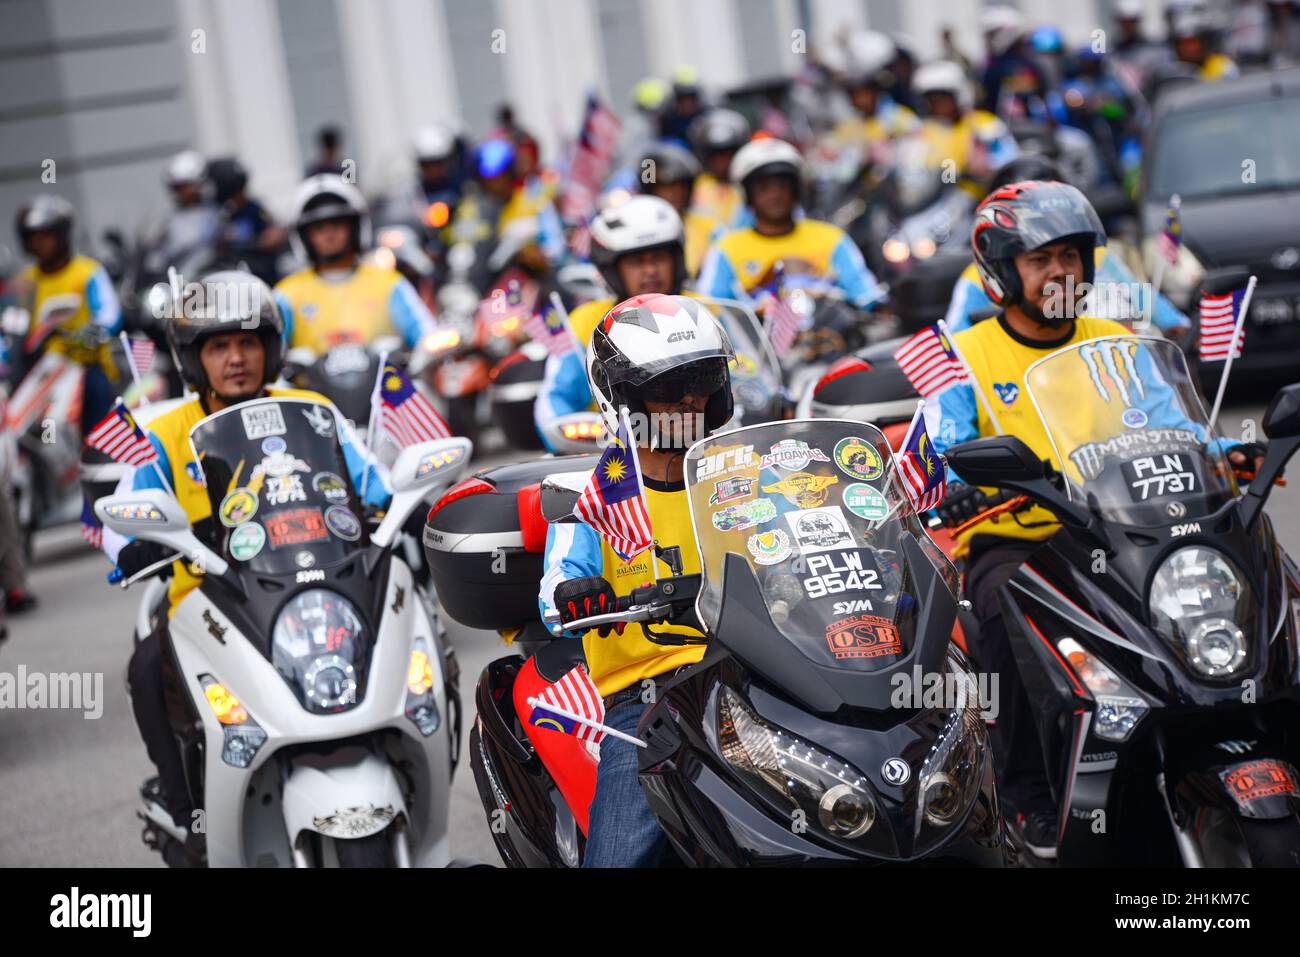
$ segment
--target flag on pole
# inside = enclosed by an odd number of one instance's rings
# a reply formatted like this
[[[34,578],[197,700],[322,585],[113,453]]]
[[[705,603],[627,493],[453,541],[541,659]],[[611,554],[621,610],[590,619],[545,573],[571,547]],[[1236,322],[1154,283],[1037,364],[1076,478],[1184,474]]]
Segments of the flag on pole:
[[[577,342],[570,330],[562,312],[552,306],[532,315],[525,323],[525,329],[532,339],[544,345],[550,355],[560,357],[574,351],[578,348]]]
[[[1200,323],[1199,354],[1202,361],[1217,361],[1226,360],[1230,354],[1235,358],[1240,358],[1245,332],[1244,325],[1238,330],[1237,320],[1246,290],[1244,286],[1238,289],[1219,295],[1203,293],[1200,303]]]
[[[386,361],[380,373],[379,431],[387,433],[403,448],[419,443],[452,437],[451,431],[435,409],[396,365]]]
[[[573,511],[576,517],[597,531],[625,562],[654,543],[640,470],[626,412],[622,410],[619,428],[600,458],[589,482],[580,495]]]
[[[952,385],[968,382],[969,377],[947,339],[933,323],[907,339],[894,353],[894,358],[908,380],[921,396],[926,397],[936,395]]]
[[[1181,239],[1180,208],[1181,201],[1178,194],[1174,194],[1170,200],[1170,204],[1167,210],[1165,224],[1157,239],[1157,253],[1170,265],[1176,265]]]
[[[918,513],[935,508],[942,500],[946,492],[946,461],[936,450],[926,431],[921,407],[918,407],[900,450],[895,456],[896,472],[909,499]]]
[[[83,507],[80,519],[82,536],[90,546],[96,549],[102,548],[103,534],[103,527],[94,512],[89,498],[83,493]]]
[[[586,225],[596,210],[599,191],[606,178],[618,144],[620,123],[616,115],[602,104],[593,94],[587,100],[583,123],[570,160],[558,203],[558,211],[563,222],[571,228],[569,239],[570,249],[577,253],[581,250],[589,250],[590,240]]]
[[[115,461],[134,466],[156,463],[159,457],[156,449],[142,431],[119,399],[114,408],[91,430],[86,439],[86,444],[110,457]]]
[[[799,330],[801,319],[780,295],[773,293],[768,301],[765,311],[766,324],[769,338],[778,356],[782,355],[792,347]]]
[[[606,734],[603,730],[575,720],[571,716],[576,715],[598,725],[603,724],[605,713],[603,700],[594,682],[584,667],[580,663],[557,681],[547,686],[532,700],[536,702],[528,718],[530,725],[555,730],[598,744]]]
[[[152,366],[155,353],[155,344],[151,338],[134,338],[130,340],[130,347],[133,366],[138,375],[145,375]]]

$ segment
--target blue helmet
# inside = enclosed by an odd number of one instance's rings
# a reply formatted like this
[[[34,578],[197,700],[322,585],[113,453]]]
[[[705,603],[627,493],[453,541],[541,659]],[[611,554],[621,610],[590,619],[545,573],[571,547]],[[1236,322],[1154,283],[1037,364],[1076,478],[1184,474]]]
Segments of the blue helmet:
[[[515,145],[509,141],[502,139],[489,139],[479,145],[475,155],[477,175],[483,179],[490,179],[509,171],[515,159]]]

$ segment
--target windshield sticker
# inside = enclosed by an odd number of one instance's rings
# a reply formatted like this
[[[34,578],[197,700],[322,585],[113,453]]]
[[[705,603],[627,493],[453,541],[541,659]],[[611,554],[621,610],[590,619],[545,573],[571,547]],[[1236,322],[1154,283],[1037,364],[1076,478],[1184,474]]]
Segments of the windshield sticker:
[[[265,530],[257,522],[246,522],[233,530],[229,539],[229,550],[232,557],[238,561],[245,562],[250,560],[261,552],[266,540]]]
[[[820,508],[810,509],[786,513],[785,517],[793,534],[796,547],[803,554],[839,548],[852,548],[855,543],[840,507],[833,505]]]
[[[784,561],[790,557],[792,551],[789,537],[782,529],[775,529],[770,531],[757,533],[750,536],[747,541],[748,550],[756,563],[762,565],[773,565]]]
[[[263,476],[281,477],[296,472],[311,472],[311,467],[307,462],[292,455],[282,450],[268,455],[253,470],[251,478],[257,478]]]
[[[258,505],[257,497],[247,488],[241,487],[233,490],[222,499],[219,508],[219,516],[221,523],[227,527],[234,527],[241,524],[249,519],[256,513]]]
[[[726,507],[713,513],[711,520],[714,527],[723,532],[745,529],[770,522],[777,517],[776,505],[769,499],[759,498],[750,502]]]
[[[270,436],[285,434],[287,430],[281,408],[277,403],[246,408],[241,408],[240,412],[246,437],[250,440],[258,440]]]
[[[275,513],[263,519],[270,545],[273,550],[288,546],[305,544],[327,540],[329,536],[321,510],[317,508],[295,508]]]
[[[314,405],[308,409],[304,409],[302,413],[308,424],[319,437],[330,438],[334,433],[335,425],[334,418],[324,406]]]
[[[820,448],[811,447],[804,441],[792,439],[784,439],[771,446],[768,453],[762,456],[759,468],[778,468],[788,471],[800,471],[813,461],[824,462],[831,461]]]
[[[878,479],[883,473],[883,460],[874,445],[859,437],[851,436],[840,440],[834,447],[833,455],[836,465],[842,472],[852,478],[868,481]]]
[[[877,591],[882,590],[881,575],[873,551],[868,548],[857,548],[831,553],[809,555],[804,561],[808,574],[802,581],[805,594],[808,598],[813,599],[850,592]]]
[[[709,505],[719,505],[736,499],[748,497],[753,494],[753,488],[755,481],[754,477],[743,476],[717,481],[714,485],[714,491],[709,500]]]
[[[277,436],[272,436],[262,440],[261,447],[264,455],[270,456],[282,453],[286,450],[287,445],[283,437]]]
[[[1145,387],[1138,374],[1136,367],[1136,359],[1139,343],[1131,339],[1107,339],[1089,343],[1079,348],[1078,353],[1087,368],[1091,383],[1106,403],[1118,398],[1124,406],[1134,406],[1134,398],[1145,399]]]
[[[1122,415],[1122,420],[1124,425],[1130,428],[1139,429],[1143,428],[1148,424],[1149,418],[1147,413],[1142,409],[1135,407],[1129,407]]]
[[[317,472],[312,481],[313,489],[331,503],[345,503],[349,497],[349,487],[340,476],[328,471]]]
[[[814,508],[822,506],[828,497],[830,486],[838,483],[839,479],[834,475],[819,476],[806,472],[796,472],[779,482],[761,487],[764,493],[779,493],[789,502],[799,508]]]
[[[1127,459],[1136,455],[1175,451],[1198,451],[1203,444],[1196,434],[1187,429],[1171,429],[1144,430],[1119,434],[1105,441],[1085,443],[1069,453],[1069,457],[1085,481],[1095,480],[1103,471],[1106,457]]]
[[[268,505],[283,505],[291,502],[306,501],[306,495],[301,476],[294,474],[278,476],[272,476],[266,483],[263,493]]]
[[[1169,495],[1191,493],[1200,491],[1196,476],[1195,465],[1189,456],[1165,453],[1160,455],[1146,456],[1122,463],[1121,469],[1129,488],[1131,498],[1135,503]]]
[[[844,504],[854,515],[867,520],[877,521],[886,517],[889,507],[885,496],[872,486],[862,483],[852,483],[844,489],[842,497]]]
[[[860,615],[835,621],[827,626],[826,637],[830,652],[837,660],[874,658],[886,655],[899,655],[902,651],[902,644],[896,627],[890,619],[871,615]]]
[[[327,509],[325,515],[325,522],[330,531],[341,539],[351,542],[357,541],[361,534],[361,524],[353,512],[341,505],[335,505]]]
[[[742,468],[753,466],[755,461],[753,445],[745,445],[731,448],[705,456],[697,462],[695,480],[699,482],[717,476],[724,475]]]

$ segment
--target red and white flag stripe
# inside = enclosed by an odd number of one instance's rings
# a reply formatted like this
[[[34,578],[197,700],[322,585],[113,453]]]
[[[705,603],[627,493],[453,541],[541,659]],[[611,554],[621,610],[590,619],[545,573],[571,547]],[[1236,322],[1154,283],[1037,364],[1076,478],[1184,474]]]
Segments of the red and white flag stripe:
[[[922,397],[928,397],[934,395],[952,385],[969,381],[960,362],[948,351],[934,327],[930,326],[911,337],[895,352],[894,356],[905,376]]]
[[[1231,352],[1234,358],[1240,357],[1244,328],[1236,336],[1236,300],[1233,293],[1222,295],[1203,295],[1200,307],[1201,326],[1200,345],[1200,357],[1207,360],[1226,359]]]
[[[94,429],[87,438],[87,444],[109,456],[113,460],[134,466],[144,465],[158,458],[157,451],[148,439],[136,433],[130,423],[124,420],[114,412]]]
[[[555,706],[598,724],[603,723],[605,715],[604,703],[594,682],[583,666],[577,665],[558,681],[544,689],[537,698],[543,706]],[[574,735],[580,740],[599,743],[604,736],[604,731],[580,723]]]

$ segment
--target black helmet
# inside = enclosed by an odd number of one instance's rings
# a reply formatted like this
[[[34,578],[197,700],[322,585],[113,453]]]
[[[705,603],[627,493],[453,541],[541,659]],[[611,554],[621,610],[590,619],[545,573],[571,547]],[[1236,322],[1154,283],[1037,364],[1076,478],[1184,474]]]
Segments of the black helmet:
[[[651,145],[645,150],[637,168],[638,179],[641,184],[641,191],[646,193],[648,185],[669,184],[679,182],[692,182],[701,174],[701,167],[697,159],[687,150],[673,142],[659,142]]]
[[[275,379],[282,368],[284,323],[274,294],[266,283],[249,273],[232,269],[209,274],[197,284],[188,286],[181,302],[171,301],[171,309],[166,322],[166,331],[174,362],[189,386],[202,396],[211,388],[198,356],[203,341],[213,335],[238,331],[256,331],[264,346],[263,386]]]
[[[222,205],[246,187],[249,173],[237,157],[224,157],[210,161],[207,168],[208,176],[213,185],[215,202]]]
[[[1068,182],[1057,164],[1044,155],[1035,153],[1025,153],[1005,163],[995,171],[989,187],[990,192],[996,191],[1012,183],[1034,180],[1039,181]]]
[[[696,154],[702,158],[712,153],[737,150],[750,140],[750,126],[744,116],[733,110],[722,108],[712,108],[693,120],[687,130],[687,137]]]
[[[74,214],[72,205],[60,196],[49,194],[39,194],[18,210],[15,225],[21,248],[30,254],[29,238],[32,233],[50,231],[55,233],[66,251],[69,247]]]
[[[1079,246],[1084,266],[1084,281],[1091,284],[1095,274],[1094,252],[1097,246],[1105,246],[1107,238],[1096,211],[1080,191],[1071,185],[1057,182],[1027,181],[1009,184],[989,194],[977,207],[972,232],[972,244],[975,262],[987,294],[995,305],[1004,308],[1022,303],[1023,289],[1019,274],[1013,260],[1016,255],[1062,241],[1073,241]]]

